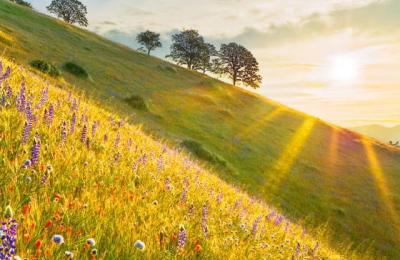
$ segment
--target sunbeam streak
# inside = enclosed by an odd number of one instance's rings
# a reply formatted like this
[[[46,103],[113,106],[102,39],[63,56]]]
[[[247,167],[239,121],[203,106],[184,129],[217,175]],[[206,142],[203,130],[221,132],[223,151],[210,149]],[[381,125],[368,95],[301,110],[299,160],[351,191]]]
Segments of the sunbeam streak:
[[[262,126],[276,118],[279,115],[285,110],[281,108],[276,108],[276,109],[269,113],[268,113],[259,120],[258,120],[249,126],[247,127],[237,135],[238,138],[242,140],[246,139],[251,135],[258,131]]]
[[[275,174],[271,175],[272,177],[268,186],[270,187],[270,191],[275,191],[279,186],[285,178],[298,155],[307,139],[311,133],[315,123],[315,118],[307,118],[296,132],[282,154],[276,162],[273,167]]]
[[[374,149],[371,144],[367,139],[363,139],[362,141],[368,161],[371,173],[372,173],[374,178],[375,184],[385,208],[386,208],[388,212],[393,223],[393,225],[396,230],[397,234],[400,234],[400,219],[397,211],[396,210],[394,202],[391,197],[391,193],[388,187],[387,182],[385,178],[384,173],[377,157]],[[400,237],[398,235],[397,239],[400,241]]]

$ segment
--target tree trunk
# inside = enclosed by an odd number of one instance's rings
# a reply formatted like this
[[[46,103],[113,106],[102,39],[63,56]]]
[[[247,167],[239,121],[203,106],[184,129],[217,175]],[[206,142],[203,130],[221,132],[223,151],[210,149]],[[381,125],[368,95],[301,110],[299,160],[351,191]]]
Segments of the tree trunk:
[[[150,55],[151,49],[148,49],[148,50],[147,54]]]

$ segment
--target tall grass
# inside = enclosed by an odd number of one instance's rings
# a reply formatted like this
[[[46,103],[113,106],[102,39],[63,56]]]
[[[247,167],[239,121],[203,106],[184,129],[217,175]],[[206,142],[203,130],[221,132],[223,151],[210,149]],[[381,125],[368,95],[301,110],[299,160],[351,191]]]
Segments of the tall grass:
[[[6,220],[14,219],[18,224],[16,253],[19,257],[61,259],[72,254],[78,259],[87,257],[103,259],[193,258],[212,259],[270,259],[339,258],[338,254],[305,233],[301,227],[291,223],[281,214],[232,187],[198,166],[182,153],[172,150],[142,133],[139,126],[130,125],[115,115],[96,106],[81,96],[55,88],[47,82],[3,59],[3,63],[11,67],[12,73],[1,85],[0,130],[0,195],[1,219]]]

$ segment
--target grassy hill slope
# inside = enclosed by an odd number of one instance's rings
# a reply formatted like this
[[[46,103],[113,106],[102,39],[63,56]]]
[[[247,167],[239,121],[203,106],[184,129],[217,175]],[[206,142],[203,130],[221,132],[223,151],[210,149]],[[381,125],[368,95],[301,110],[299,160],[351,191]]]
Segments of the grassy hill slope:
[[[330,125],[320,120],[289,109],[262,97],[199,74],[175,66],[155,58],[150,57],[104,39],[96,35],[26,9],[0,0],[0,45],[6,55],[15,59],[18,63],[26,64],[36,59],[42,59],[53,63],[60,68],[67,62],[72,61],[86,69],[91,77],[85,81],[63,71],[64,80],[87,92],[89,96],[97,98],[102,106],[106,106],[132,122],[143,123],[146,129],[171,141],[178,143],[184,140],[195,140],[228,165],[219,171],[223,178],[242,186],[249,192],[262,198],[278,207],[294,222],[305,220],[308,227],[316,227],[329,221],[328,229],[331,233],[331,241],[335,243],[347,240],[354,242],[354,246],[373,243],[373,247],[380,256],[400,257],[399,219],[400,209],[400,154],[396,151],[350,131]],[[148,110],[136,110],[123,100],[137,94],[147,102]]]
[[[184,154],[168,149],[166,145],[151,139],[143,133],[139,127],[128,124],[114,114],[107,112],[83,97],[54,87],[49,83],[10,63],[0,56],[3,65],[12,67],[11,76],[1,85],[0,124],[0,220],[2,224],[0,228],[0,259],[8,259],[6,253],[16,254],[22,258],[37,259],[72,259],[63,255],[68,251],[78,259],[196,259],[261,259],[266,257],[276,259],[301,258],[338,259],[342,256],[304,232],[300,226],[291,223],[277,211],[235,189],[197,165]],[[135,245],[135,240],[141,240],[145,246],[145,251]],[[11,232],[16,222],[18,226],[15,233]],[[63,241],[57,239],[56,235],[61,235]]]

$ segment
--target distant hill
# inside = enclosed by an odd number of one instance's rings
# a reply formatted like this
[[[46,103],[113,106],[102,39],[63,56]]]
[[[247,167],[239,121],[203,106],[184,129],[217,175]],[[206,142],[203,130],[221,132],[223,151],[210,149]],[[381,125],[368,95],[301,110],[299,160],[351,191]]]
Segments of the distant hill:
[[[213,167],[220,177],[275,206],[293,222],[303,224],[311,231],[327,223],[327,239],[337,249],[345,242],[364,253],[367,246],[376,251],[378,257],[400,258],[400,219],[400,155],[397,150],[357,133],[330,124],[316,118],[294,110],[258,95],[153,57],[148,56],[84,30],[66,24],[61,21],[8,2],[0,0],[0,48],[6,56],[25,66],[36,60],[43,60],[52,64],[62,72],[62,76],[53,83],[61,88],[71,84],[84,95],[96,100],[97,104],[107,110],[112,111],[130,123],[142,125],[147,133],[164,140],[172,146],[184,147]],[[88,77],[83,78],[73,74],[65,66],[69,61],[87,71]],[[32,72],[41,75],[37,70],[31,68]]]
[[[387,127],[380,125],[367,125],[363,126],[352,127],[353,130],[366,135],[374,138],[381,141],[382,142],[387,143],[390,141],[400,141],[400,125],[392,127]]]

